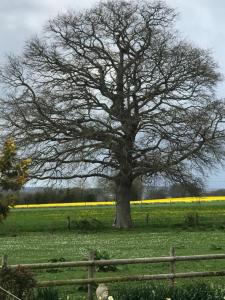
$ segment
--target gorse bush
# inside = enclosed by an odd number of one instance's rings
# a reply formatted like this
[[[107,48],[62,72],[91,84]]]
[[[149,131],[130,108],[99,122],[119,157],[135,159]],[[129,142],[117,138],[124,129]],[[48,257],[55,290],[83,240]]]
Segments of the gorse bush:
[[[129,284],[118,287],[117,286],[113,295],[115,300],[164,300],[168,299],[175,300],[219,300],[224,299],[225,295],[225,291],[223,288],[210,286],[204,283],[197,284],[180,286],[173,288],[165,285],[143,284],[138,285],[136,284]]]
[[[5,142],[0,152],[0,192],[1,190],[0,197],[0,221],[6,218],[9,212],[9,206],[12,206],[15,202],[17,193],[23,186],[28,180],[28,169],[31,162],[31,158],[20,160],[17,156],[16,146],[14,140],[9,137]]]
[[[0,286],[2,287],[16,296],[24,300],[27,299],[32,299],[33,293],[33,289],[36,285],[36,281],[31,271],[26,268],[19,266],[18,267],[14,269],[10,268],[2,269],[0,272]],[[3,300],[9,299],[6,297],[8,297],[6,293],[0,290],[0,299]]]

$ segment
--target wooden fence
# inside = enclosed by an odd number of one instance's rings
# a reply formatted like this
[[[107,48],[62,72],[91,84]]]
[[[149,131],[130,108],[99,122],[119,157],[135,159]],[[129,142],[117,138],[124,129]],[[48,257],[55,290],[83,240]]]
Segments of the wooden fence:
[[[195,278],[204,277],[208,277],[225,276],[225,270],[217,271],[196,272],[176,273],[176,262],[181,262],[207,260],[212,260],[225,259],[225,254],[191,255],[193,256],[176,256],[175,249],[173,246],[170,251],[170,256],[162,257],[127,259],[99,260],[95,260],[95,251],[89,251],[89,260],[85,261],[62,262],[52,263],[20,264],[22,265],[9,265],[7,261],[7,256],[3,257],[1,268],[15,268],[19,266],[35,270],[57,268],[86,267],[87,267],[87,279],[73,279],[63,280],[41,281],[37,283],[38,287],[62,286],[69,285],[88,285],[88,300],[93,300],[93,284],[116,282],[141,281],[170,280],[173,287],[175,283],[175,279]],[[98,266],[117,265],[140,264],[155,264],[158,263],[170,263],[170,273],[166,274],[140,275],[105,277],[103,278],[95,277],[95,267]]]

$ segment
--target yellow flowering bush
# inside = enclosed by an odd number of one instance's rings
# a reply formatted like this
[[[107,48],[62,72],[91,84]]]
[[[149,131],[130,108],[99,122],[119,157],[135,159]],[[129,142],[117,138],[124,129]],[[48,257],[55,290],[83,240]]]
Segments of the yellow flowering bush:
[[[16,153],[16,146],[14,141],[12,138],[8,138],[10,139],[7,139],[4,145],[2,153],[0,157],[0,187],[4,190],[18,190],[27,182],[28,178],[28,170],[29,166],[32,162],[30,158],[25,159],[21,160],[18,159]]]
[[[9,210],[8,206],[13,204],[15,200],[15,192],[21,189],[24,184],[28,181],[28,170],[31,163],[32,162],[30,158],[20,160],[17,156],[16,145],[12,138],[8,138],[5,142],[2,151],[0,155],[0,188],[3,192],[0,198],[0,221],[6,217]]]

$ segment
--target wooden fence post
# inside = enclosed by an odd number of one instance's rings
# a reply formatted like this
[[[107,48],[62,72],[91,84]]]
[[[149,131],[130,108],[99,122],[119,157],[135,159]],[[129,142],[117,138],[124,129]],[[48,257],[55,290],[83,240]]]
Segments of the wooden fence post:
[[[175,256],[176,252],[175,251],[175,247],[172,246],[170,249],[170,255],[173,259],[174,257],[174,260],[171,261],[170,268],[171,274],[175,275],[175,270],[176,272],[175,268]],[[175,279],[173,278],[171,278],[171,286],[174,287],[175,285]]]
[[[8,263],[8,256],[7,255],[3,255],[2,260],[2,269],[7,269]]]
[[[70,216],[67,216],[67,226],[68,230],[71,230],[71,220]]]
[[[147,213],[146,216],[146,223],[148,226],[149,222],[149,213]]]
[[[88,279],[92,279],[94,277],[95,267],[96,266],[88,266]],[[92,284],[88,284],[88,300],[93,300],[93,286]],[[91,250],[89,252],[89,261],[93,261],[94,260],[96,255],[95,251]]]

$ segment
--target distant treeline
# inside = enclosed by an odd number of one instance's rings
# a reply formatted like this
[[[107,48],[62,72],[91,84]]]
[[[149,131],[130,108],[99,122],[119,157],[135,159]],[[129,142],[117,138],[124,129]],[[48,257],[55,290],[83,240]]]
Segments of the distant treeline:
[[[211,196],[225,196],[225,189],[219,189],[210,191],[206,191],[203,187],[191,185],[187,186],[180,184],[175,184],[168,187],[157,187],[149,188],[146,192],[144,198],[147,199],[159,199],[171,197],[173,198],[180,197],[192,197]]]
[[[73,188],[46,188],[42,188],[34,189],[24,189],[16,196],[16,200],[15,204],[35,204],[60,203],[83,202],[108,201],[115,200],[115,196],[109,191],[105,188],[81,188],[77,187]],[[201,188],[197,187],[174,184],[168,187],[150,187],[143,189],[138,193],[136,192],[133,196],[133,200],[146,199],[156,199],[172,197],[204,196],[225,196],[225,189],[220,189],[208,192]],[[0,191],[0,200],[5,196]]]
[[[82,202],[91,202],[98,201],[99,195],[98,197],[99,190],[97,189],[83,189],[79,188],[63,189],[44,188],[36,191],[22,190],[16,197],[15,205],[16,204],[34,204],[57,203],[61,203]],[[3,196],[0,193],[0,197]],[[108,200],[107,197],[106,200]]]

